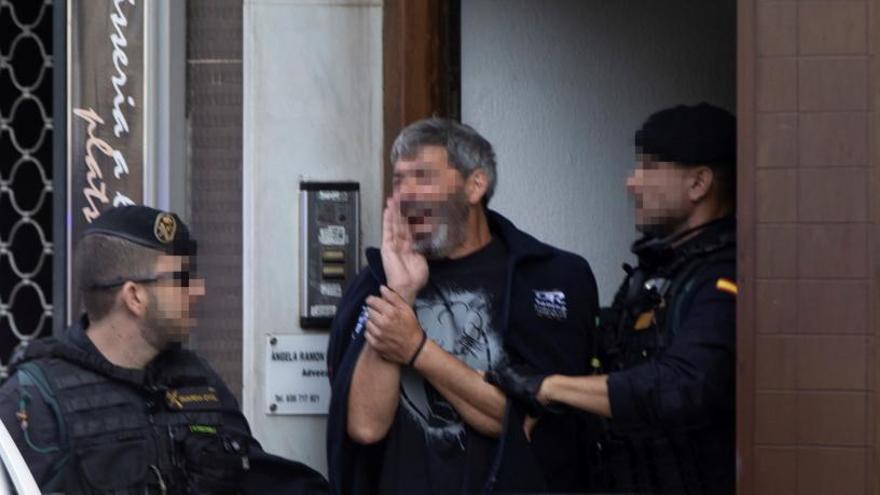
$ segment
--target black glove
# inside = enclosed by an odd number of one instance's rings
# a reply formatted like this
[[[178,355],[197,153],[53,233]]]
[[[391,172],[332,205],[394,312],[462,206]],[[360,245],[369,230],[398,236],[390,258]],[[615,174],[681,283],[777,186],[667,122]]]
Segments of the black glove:
[[[561,409],[540,403],[537,397],[541,385],[548,374],[543,373],[524,363],[520,364],[514,364],[504,358],[493,369],[486,372],[485,380],[489,383],[498,387],[513,399],[521,404],[529,415],[536,417],[546,413],[560,413]]]

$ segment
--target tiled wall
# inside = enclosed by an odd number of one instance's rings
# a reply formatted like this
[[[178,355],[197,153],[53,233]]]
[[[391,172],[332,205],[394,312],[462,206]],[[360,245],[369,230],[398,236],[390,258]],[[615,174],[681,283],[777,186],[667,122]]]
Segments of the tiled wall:
[[[876,321],[871,311],[876,305],[875,229],[877,205],[872,153],[870,88],[878,88],[869,54],[878,33],[871,21],[877,6],[875,1],[777,1],[747,0],[755,3],[742,10],[754,29],[740,29],[740,35],[752,33],[755,42],[739,44],[753,51],[753,64],[751,104],[752,134],[754,156],[747,175],[755,180],[746,205],[739,205],[747,210],[746,237],[754,239],[754,261],[741,268],[743,274],[753,277],[753,292],[744,294],[741,303],[749,305],[754,326],[753,361],[754,397],[740,397],[752,411],[751,474],[743,478],[752,486],[741,486],[740,493],[859,494],[877,492],[874,470],[875,361],[872,356]]]

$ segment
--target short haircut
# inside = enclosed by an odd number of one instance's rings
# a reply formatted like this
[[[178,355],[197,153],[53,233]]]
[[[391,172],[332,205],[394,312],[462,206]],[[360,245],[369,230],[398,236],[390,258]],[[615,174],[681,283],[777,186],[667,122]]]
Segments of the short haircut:
[[[99,321],[108,315],[113,308],[120,286],[102,289],[94,288],[121,279],[147,278],[153,275],[156,261],[162,252],[139,245],[119,237],[97,234],[91,234],[82,238],[77,246],[74,261],[74,272],[78,290],[85,310],[91,321]]]
[[[484,206],[491,199],[497,183],[496,156],[491,144],[470,126],[446,118],[432,117],[415,122],[403,129],[393,143],[390,155],[392,165],[401,159],[412,159],[423,146],[441,146],[446,149],[449,163],[460,172],[464,178],[468,178],[475,170],[483,169],[488,179],[487,189],[483,199]]]
[[[635,135],[635,144],[638,152],[648,155],[652,155],[659,161],[675,163],[687,167],[705,165],[712,169],[720,200],[736,205],[736,119],[732,114],[723,109],[704,102],[693,106],[681,105],[659,111],[651,115]]]

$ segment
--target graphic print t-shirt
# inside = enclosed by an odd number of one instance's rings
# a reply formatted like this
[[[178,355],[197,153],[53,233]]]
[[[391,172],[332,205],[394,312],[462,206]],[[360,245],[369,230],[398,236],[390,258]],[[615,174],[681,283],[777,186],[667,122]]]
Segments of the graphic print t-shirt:
[[[412,369],[403,367],[401,378],[400,402],[394,424],[387,438],[380,490],[384,494],[445,494],[481,492],[492,461],[496,441],[477,432],[466,425],[451,404],[426,380]],[[430,339],[474,370],[485,371],[497,362],[503,354],[500,327],[506,287],[507,253],[503,244],[495,238],[486,247],[458,260],[429,261],[430,279],[415,301],[415,309],[421,325]]]

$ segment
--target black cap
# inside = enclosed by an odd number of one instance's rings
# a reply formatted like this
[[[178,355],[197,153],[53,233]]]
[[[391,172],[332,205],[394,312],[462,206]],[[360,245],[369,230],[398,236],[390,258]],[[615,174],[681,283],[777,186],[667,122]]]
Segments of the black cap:
[[[185,256],[194,256],[196,252],[196,242],[190,238],[189,230],[185,223],[175,214],[140,205],[110,208],[106,210],[85,229],[84,236],[99,234],[121,238],[145,247],[165,252],[169,254]]]
[[[638,152],[655,156],[658,161],[673,162],[685,165],[723,165],[735,167],[736,161],[736,121],[732,113],[704,102],[694,106],[681,105],[657,112],[650,116],[635,136],[635,142]]]

